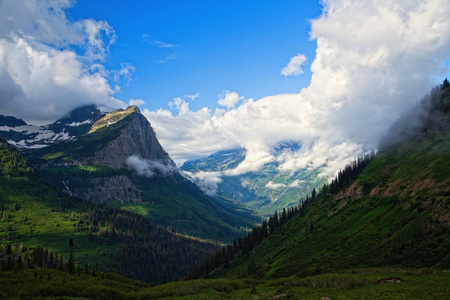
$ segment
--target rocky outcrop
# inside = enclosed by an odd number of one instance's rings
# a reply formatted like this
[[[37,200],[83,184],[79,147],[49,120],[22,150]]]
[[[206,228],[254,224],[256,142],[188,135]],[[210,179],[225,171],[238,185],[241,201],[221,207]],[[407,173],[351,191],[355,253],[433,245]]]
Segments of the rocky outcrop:
[[[141,114],[136,106],[132,106],[125,110],[108,114],[94,125],[91,133],[104,126],[108,126],[114,123],[121,122],[126,122],[126,125],[122,128],[118,137],[110,142],[103,148],[98,151],[91,163],[109,166],[116,168],[120,168],[126,166],[127,159],[132,156],[137,156],[143,159],[152,160],[156,160],[175,165],[158,141],[155,133],[148,120]]]
[[[71,187],[71,182],[64,182],[67,191],[74,196],[94,202],[101,202],[101,203],[117,201],[123,203],[123,202],[142,203],[142,191],[134,185],[128,176],[124,175],[117,175],[117,176],[94,178],[88,180],[88,187]]]

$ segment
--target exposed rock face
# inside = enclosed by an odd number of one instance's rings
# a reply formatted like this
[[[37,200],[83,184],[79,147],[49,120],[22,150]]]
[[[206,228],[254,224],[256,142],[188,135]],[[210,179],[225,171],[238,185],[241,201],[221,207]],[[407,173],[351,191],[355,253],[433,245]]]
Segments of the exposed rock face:
[[[121,112],[122,114],[118,116],[116,112],[110,113],[93,125],[93,131],[97,130],[99,125],[105,124],[105,119],[111,122],[128,122],[121,131],[120,135],[106,146],[98,151],[93,159],[93,163],[110,166],[116,168],[120,168],[126,166],[126,160],[131,156],[137,156],[144,159],[163,161],[170,164],[174,164],[167,153],[162,147],[157,139],[154,131],[147,119],[141,114],[136,106],[131,106],[126,110]]]
[[[139,203],[143,202],[142,198],[143,192],[137,185],[135,175],[159,174],[159,176],[167,176],[172,175],[162,171],[177,170],[175,164],[164,150],[157,139],[155,133],[147,119],[142,115],[136,106],[131,106],[124,110],[119,110],[108,113],[94,123],[85,122],[79,126],[90,126],[75,140],[44,149],[40,157],[53,157],[55,158],[38,160],[39,167],[44,171],[50,169],[49,177],[52,182],[74,196],[94,202],[110,202],[114,201]],[[95,109],[79,110],[75,115],[80,115],[79,119],[86,119],[87,115],[98,116]],[[133,165],[127,163],[130,157],[136,158]],[[59,170],[55,177],[55,168]]]
[[[80,188],[77,187],[72,189],[70,188],[71,184],[70,182],[65,183],[68,192],[77,197],[94,202],[101,202],[101,203],[114,201],[140,203],[142,202],[141,190],[134,185],[128,176],[121,175],[104,178],[95,178],[89,179],[89,183],[90,187]]]

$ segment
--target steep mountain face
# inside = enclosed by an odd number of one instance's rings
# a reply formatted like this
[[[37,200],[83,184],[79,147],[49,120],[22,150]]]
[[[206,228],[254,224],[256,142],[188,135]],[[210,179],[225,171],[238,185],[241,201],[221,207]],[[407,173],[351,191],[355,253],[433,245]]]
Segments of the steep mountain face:
[[[161,161],[170,166],[175,166],[175,165],[158,141],[154,132],[147,119],[141,114],[136,106],[131,106],[126,110],[113,112],[108,114],[93,125],[89,133],[93,133],[105,127],[130,117],[130,120],[126,120],[127,126],[121,131],[120,135],[101,149],[97,151],[91,163],[111,166],[115,168],[123,167],[126,163],[128,158],[133,155],[144,159]]]
[[[217,152],[206,158],[186,162],[179,168],[187,172],[200,187],[202,187],[202,177],[198,177],[199,174],[204,176],[204,172],[214,174],[220,174],[220,181],[217,185],[217,193],[216,197],[233,199],[242,203],[264,216],[272,215],[275,210],[280,210],[297,204],[300,199],[309,195],[314,188],[318,188],[326,182],[326,179],[319,177],[319,170],[304,169],[294,172],[284,172],[279,170],[280,163],[276,158],[286,152],[293,152],[298,151],[302,146],[296,142],[286,142],[274,145],[272,149],[275,160],[262,166],[262,168],[256,172],[247,172],[243,174],[234,175],[232,171],[244,161],[246,154],[245,149],[239,149]]]
[[[135,105],[124,110],[120,110],[109,113],[93,124],[86,134],[78,136],[76,140],[56,144],[29,153],[30,160],[39,168],[41,173],[56,186],[72,195],[94,202],[101,202],[141,213],[157,223],[166,226],[170,226],[184,233],[210,239],[229,239],[258,220],[251,212],[235,205],[231,202],[223,203],[216,202],[202,193],[196,186],[180,175],[174,163],[160,145],[150,124]]]
[[[84,134],[89,131],[93,123],[100,119],[104,115],[94,105],[77,108],[68,115],[49,125],[41,126],[27,125],[24,121],[13,117],[0,115],[0,137],[4,138],[12,145],[22,150],[39,149],[63,141],[73,140],[78,136]]]
[[[174,280],[183,278],[190,269],[211,253],[218,246],[195,239],[188,238],[152,223],[146,218],[138,214],[88,202],[59,191],[45,181],[27,161],[20,152],[8,145],[4,140],[0,139],[0,239],[2,246],[13,245],[12,249],[26,258],[20,265],[27,266],[28,251],[42,246],[68,261],[69,253],[69,239],[73,239],[74,248],[75,266],[89,265],[91,269],[104,270],[114,272],[150,283],[161,283],[165,280]],[[58,258],[47,254],[43,264],[59,263]],[[0,252],[0,258],[4,258],[4,253]],[[33,263],[37,259],[33,257]]]

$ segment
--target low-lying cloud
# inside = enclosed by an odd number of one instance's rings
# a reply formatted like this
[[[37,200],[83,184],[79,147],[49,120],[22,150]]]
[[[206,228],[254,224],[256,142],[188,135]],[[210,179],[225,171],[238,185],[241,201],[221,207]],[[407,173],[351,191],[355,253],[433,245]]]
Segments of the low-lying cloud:
[[[177,167],[169,160],[165,161],[157,160],[152,160],[144,159],[138,156],[131,156],[126,160],[126,164],[131,168],[136,171],[137,175],[148,177],[150,178],[156,175],[161,176],[167,177],[172,175],[178,173]]]
[[[197,185],[206,195],[211,196],[211,197],[216,195],[218,191],[218,184],[222,181],[221,176],[222,176],[221,172],[206,172],[202,171],[194,173],[184,171],[184,172],[187,176],[187,178]]]

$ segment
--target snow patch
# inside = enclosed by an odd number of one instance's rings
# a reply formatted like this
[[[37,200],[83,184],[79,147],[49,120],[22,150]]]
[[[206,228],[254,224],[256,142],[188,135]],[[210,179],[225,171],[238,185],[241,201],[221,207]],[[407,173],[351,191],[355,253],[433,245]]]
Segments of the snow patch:
[[[88,119],[89,120],[86,120],[82,122],[73,122],[69,124],[66,125],[73,127],[77,127],[81,125],[90,124],[92,123],[92,120]]]

